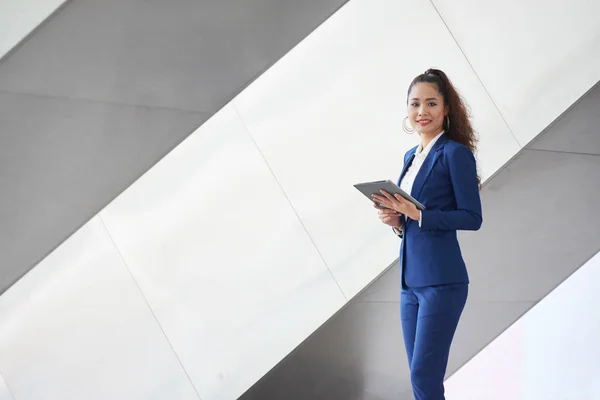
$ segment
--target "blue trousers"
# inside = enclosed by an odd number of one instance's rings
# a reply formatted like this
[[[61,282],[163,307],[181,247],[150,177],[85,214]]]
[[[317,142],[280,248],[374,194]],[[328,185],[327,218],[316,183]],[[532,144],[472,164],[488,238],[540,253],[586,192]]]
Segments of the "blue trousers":
[[[444,378],[447,366],[451,344],[468,295],[468,283],[415,288],[403,287],[401,291],[401,317],[403,334],[409,365],[411,381],[415,400],[444,400]]]

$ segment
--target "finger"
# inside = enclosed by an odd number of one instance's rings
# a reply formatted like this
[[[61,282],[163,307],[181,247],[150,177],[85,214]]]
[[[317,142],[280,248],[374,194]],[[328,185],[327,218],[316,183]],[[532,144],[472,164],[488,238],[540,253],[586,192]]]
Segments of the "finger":
[[[416,209],[416,206],[411,202],[403,198],[401,200],[405,209],[407,210],[412,209]]]
[[[387,192],[383,190],[380,190],[385,197],[386,198],[390,200],[392,200],[395,198],[392,195]]]
[[[406,209],[406,205],[405,200],[403,197],[398,194],[394,194],[392,197],[390,194],[390,198],[389,201],[392,202],[392,206],[389,208],[393,208],[399,212],[404,213]]]
[[[380,214],[379,213],[379,218],[383,220],[384,219],[388,219],[397,218],[399,215]]]
[[[399,205],[397,202],[394,202],[386,200],[383,200],[380,202],[383,209],[393,211],[398,211]]]
[[[385,209],[381,211],[381,213],[391,215],[397,215],[398,213],[398,211],[389,209]]]
[[[396,203],[394,199],[391,195],[386,192],[382,190],[382,192],[386,193],[386,195],[382,196],[374,194],[373,197],[379,202],[385,206],[389,208],[395,208],[394,205]]]
[[[379,194],[373,194],[372,197],[375,200],[379,202],[388,201],[389,201],[389,199],[383,195]]]
[[[388,224],[392,222],[393,220],[394,219],[389,217],[387,218],[382,219],[382,222]]]
[[[385,198],[376,198],[375,200],[378,204],[379,202],[380,207],[385,207],[389,208],[391,204],[390,201]]]
[[[392,209],[388,206],[385,206],[384,204],[384,207],[380,209],[380,212],[387,211],[385,210],[389,210]]]
[[[407,206],[412,203],[406,201],[402,196],[398,195],[395,196],[398,196],[397,199],[396,199],[399,204],[401,209],[404,211],[408,210],[407,209]]]

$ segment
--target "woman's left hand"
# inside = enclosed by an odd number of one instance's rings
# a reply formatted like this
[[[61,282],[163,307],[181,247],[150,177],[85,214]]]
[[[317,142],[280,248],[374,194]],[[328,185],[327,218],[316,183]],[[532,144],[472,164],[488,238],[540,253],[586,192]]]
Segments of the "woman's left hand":
[[[420,220],[420,213],[414,204],[406,200],[398,194],[392,195],[385,191],[381,190],[382,195],[373,194],[373,200],[381,204],[381,206],[394,210],[405,215],[414,220]]]

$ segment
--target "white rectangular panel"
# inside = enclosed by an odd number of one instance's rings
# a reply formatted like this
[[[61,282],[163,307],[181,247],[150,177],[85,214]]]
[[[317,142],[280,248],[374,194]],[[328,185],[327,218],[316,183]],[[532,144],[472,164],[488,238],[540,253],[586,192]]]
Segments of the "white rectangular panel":
[[[475,357],[447,380],[447,400],[504,400],[508,399],[531,400],[595,400],[600,399],[600,381],[597,374],[600,369],[600,315],[598,311],[600,287],[600,253],[590,260]]]
[[[399,242],[389,229],[381,224],[369,201],[353,188],[354,183],[369,180],[397,178],[401,171],[404,153],[418,143],[418,135],[409,136],[402,131],[401,124],[406,112],[406,91],[413,77],[433,66],[445,70],[471,106],[475,127],[480,133],[480,150],[478,155],[482,177],[487,178],[517,152],[520,148],[430,2],[386,0],[355,0],[349,3],[238,96],[234,102],[254,139],[347,296],[352,297],[396,258]]]
[[[59,7],[66,1],[64,0],[0,0],[0,59],[29,34],[41,23]]]
[[[451,31],[523,146],[538,134],[588,90],[600,79],[600,2],[587,0],[526,0],[511,0],[490,2],[477,0],[432,0]]]
[[[345,303],[345,299],[258,150],[232,106],[226,106],[119,197],[100,214],[153,309],[203,400],[236,399]]]
[[[17,400],[66,400],[199,399],[191,384],[99,219],[94,218],[0,297],[0,370]]]

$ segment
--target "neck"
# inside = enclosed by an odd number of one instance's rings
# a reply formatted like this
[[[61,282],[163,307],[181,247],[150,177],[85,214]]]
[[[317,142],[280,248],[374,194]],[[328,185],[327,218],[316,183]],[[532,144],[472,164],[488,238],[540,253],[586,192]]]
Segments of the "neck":
[[[439,132],[432,134],[421,134],[421,144],[422,148],[424,148],[437,136],[443,131],[441,129]]]

